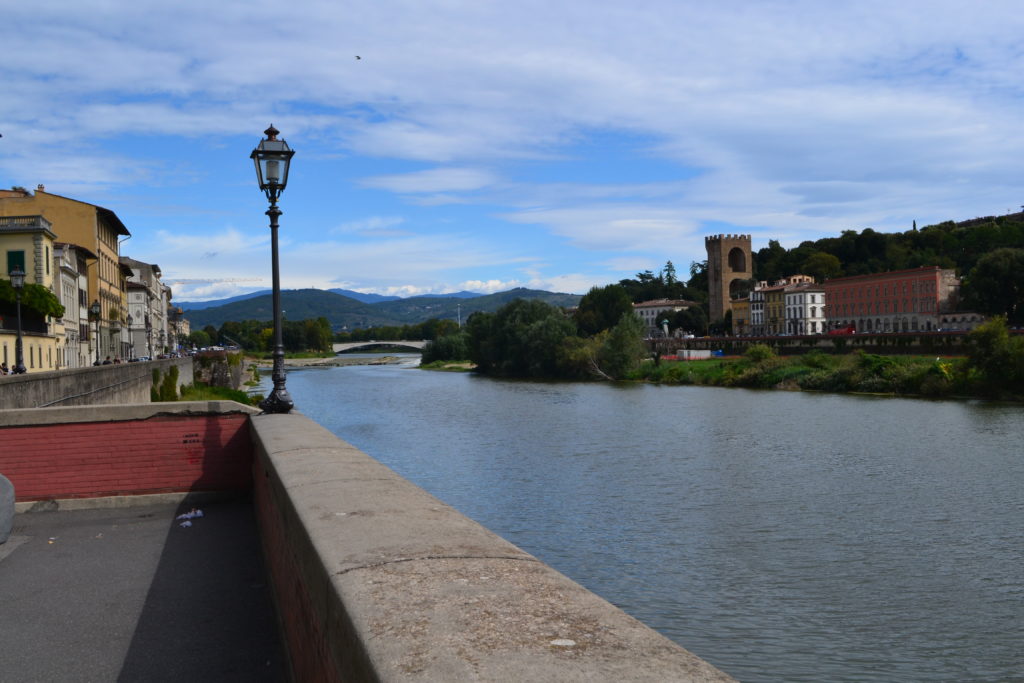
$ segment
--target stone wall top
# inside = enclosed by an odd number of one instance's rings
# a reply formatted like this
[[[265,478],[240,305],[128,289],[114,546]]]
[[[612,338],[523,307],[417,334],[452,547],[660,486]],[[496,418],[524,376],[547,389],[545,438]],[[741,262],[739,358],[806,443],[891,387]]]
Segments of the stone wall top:
[[[232,401],[217,400],[213,401],[194,401],[65,407],[5,410],[0,410],[0,427],[31,426],[54,424],[106,422],[143,420],[160,415],[204,415],[234,413],[259,414],[259,409]]]
[[[268,558],[275,558],[278,573],[292,565],[300,574],[271,579],[291,595],[306,594],[290,605],[279,596],[279,606],[301,633],[287,636],[300,674],[326,680],[428,681],[441,680],[514,681],[729,681],[733,679],[512,544],[463,515],[305,417],[295,413],[251,418],[257,460],[254,491]],[[320,628],[303,626],[311,617]],[[319,668],[326,659],[329,671]]]

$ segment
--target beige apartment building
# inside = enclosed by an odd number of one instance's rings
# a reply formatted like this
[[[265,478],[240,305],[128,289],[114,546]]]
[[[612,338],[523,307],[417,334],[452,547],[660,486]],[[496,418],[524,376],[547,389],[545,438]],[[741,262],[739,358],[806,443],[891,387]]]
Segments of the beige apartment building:
[[[98,301],[100,308],[99,318],[90,320],[91,335],[96,337],[93,349],[94,358],[117,357],[123,352],[122,331],[126,318],[127,301],[126,278],[119,262],[119,239],[130,236],[130,232],[113,211],[96,205],[46,192],[44,186],[39,185],[34,193],[22,189],[0,190],[0,217],[27,216],[42,216],[49,222],[58,242],[81,247],[96,258],[87,263],[88,305]]]

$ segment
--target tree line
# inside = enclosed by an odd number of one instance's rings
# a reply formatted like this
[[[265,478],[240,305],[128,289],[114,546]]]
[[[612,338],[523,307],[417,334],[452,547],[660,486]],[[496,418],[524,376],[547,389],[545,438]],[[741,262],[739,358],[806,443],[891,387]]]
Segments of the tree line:
[[[212,345],[235,345],[246,351],[253,352],[273,352],[273,323],[266,321],[249,320],[245,321],[227,321],[218,328],[208,325],[201,329],[192,331],[188,342],[198,348],[208,347]],[[333,335],[329,321],[324,317],[299,321],[285,320],[282,324],[282,342],[286,352],[301,352],[306,351],[326,353],[332,351]]]
[[[359,342],[375,340],[382,341],[413,340],[431,340],[454,333],[458,330],[458,324],[454,320],[433,318],[423,322],[398,326],[381,326],[350,331],[340,332],[335,335],[335,342]]]
[[[594,334],[581,333],[575,320],[562,309],[539,300],[518,299],[507,304],[494,313],[477,312],[470,316],[464,329],[431,342],[424,350],[423,362],[428,364],[435,361],[466,360],[473,362],[480,373],[506,377],[581,379],[593,378],[622,379],[636,369],[647,353],[642,337],[643,324],[630,308],[615,324]]]

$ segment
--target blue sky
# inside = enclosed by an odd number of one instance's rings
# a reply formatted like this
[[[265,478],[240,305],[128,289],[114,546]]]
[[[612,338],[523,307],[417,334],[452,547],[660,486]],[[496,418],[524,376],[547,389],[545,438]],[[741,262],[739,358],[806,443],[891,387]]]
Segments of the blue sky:
[[[113,209],[133,234],[121,253],[160,265],[179,301],[220,298],[270,286],[269,233],[249,154],[271,122],[296,151],[281,220],[282,286],[351,289],[404,296],[465,290],[495,292],[518,286],[578,293],[673,261],[681,273],[704,256],[703,235],[724,232],[751,233],[756,250],[776,238],[787,247],[852,228],[888,231],[1021,209],[1024,179],[1024,14],[1016,2],[891,2],[607,0],[396,0],[157,2],[146,0],[49,1],[5,6],[0,138],[0,185],[45,189]],[[174,284],[175,278],[235,281]]]

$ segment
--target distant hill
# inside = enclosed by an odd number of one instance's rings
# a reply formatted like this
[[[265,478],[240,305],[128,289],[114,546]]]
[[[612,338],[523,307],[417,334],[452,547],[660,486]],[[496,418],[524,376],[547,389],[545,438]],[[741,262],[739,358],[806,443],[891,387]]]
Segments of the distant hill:
[[[364,303],[377,303],[385,301],[391,301],[400,299],[402,297],[387,295],[381,295],[373,293],[362,293],[346,289],[334,288],[326,291],[348,297]]]
[[[365,328],[370,326],[401,325],[402,321],[389,317],[372,306],[345,296],[318,289],[282,290],[281,300],[285,318],[291,320],[314,319],[322,316],[329,320],[333,328],[338,329],[344,326]],[[226,321],[262,320],[269,321],[273,319],[272,296],[268,294],[201,310],[190,310],[186,316],[190,321],[192,329],[199,329],[209,324],[219,328]]]
[[[557,306],[569,307],[578,304],[581,296],[518,288],[504,292],[468,298],[424,296],[371,303],[366,303],[330,291],[311,289],[282,291],[282,305],[286,319],[295,320],[322,317],[328,318],[334,330],[415,324],[433,318],[456,319],[461,306],[462,320],[477,311],[493,312],[506,303],[519,298],[540,299]],[[272,320],[272,301],[269,293],[209,308],[189,310],[187,316],[193,330],[210,325],[219,328],[225,321]]]
[[[457,319],[460,309],[463,321],[475,311],[493,312],[505,304],[516,299],[540,299],[555,306],[568,307],[575,306],[581,298],[579,295],[554,293],[523,288],[515,289],[489,295],[477,295],[472,298],[444,298],[431,296],[413,297],[374,305],[381,313],[407,323],[421,322],[431,318],[448,319]]]
[[[220,306],[239,301],[270,294],[270,290],[261,290],[259,291],[217,300],[213,300],[201,302],[179,301],[174,301],[174,305],[179,307],[186,311],[193,310],[200,310]]]
[[[201,310],[224,305],[239,301],[270,294],[270,290],[262,290],[227,298],[200,302],[184,301],[174,301],[175,305],[185,310]],[[326,291],[353,299],[360,302],[373,304],[383,302],[400,300],[404,297],[389,295],[383,295],[372,293],[363,293],[341,288],[334,288]],[[462,291],[456,293],[444,294],[434,294],[422,295],[423,298],[474,298],[482,295],[476,292]]]

